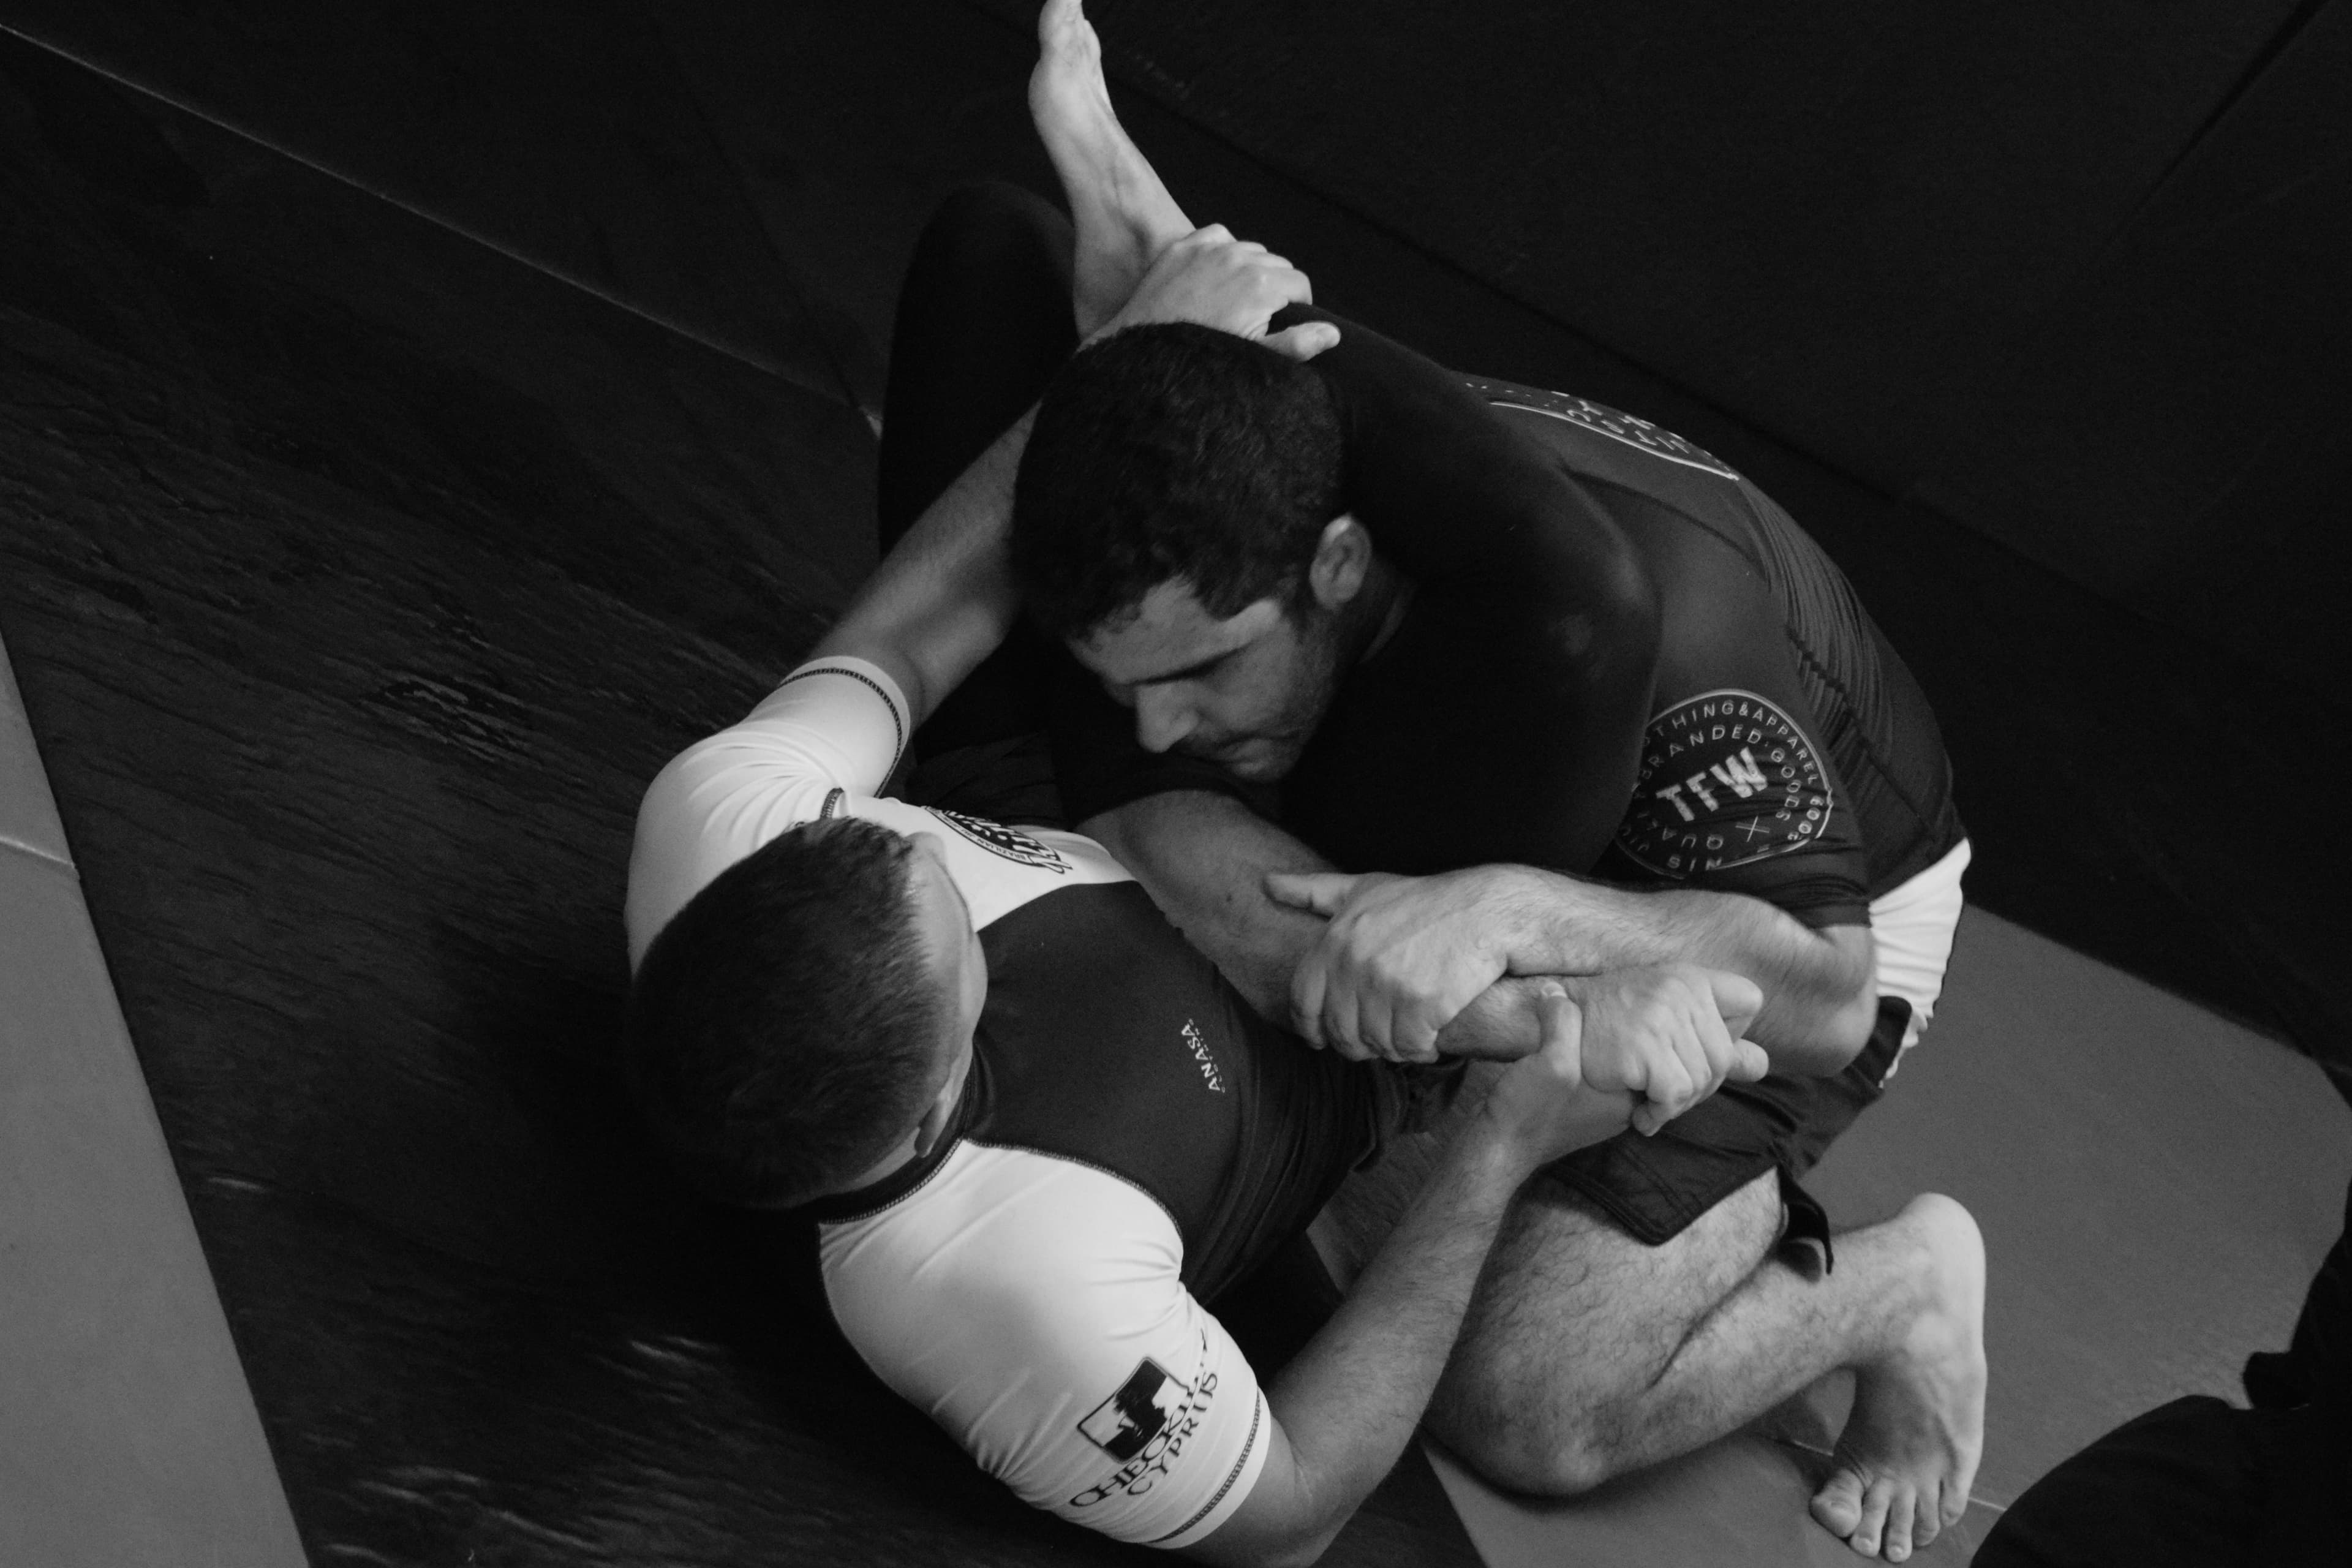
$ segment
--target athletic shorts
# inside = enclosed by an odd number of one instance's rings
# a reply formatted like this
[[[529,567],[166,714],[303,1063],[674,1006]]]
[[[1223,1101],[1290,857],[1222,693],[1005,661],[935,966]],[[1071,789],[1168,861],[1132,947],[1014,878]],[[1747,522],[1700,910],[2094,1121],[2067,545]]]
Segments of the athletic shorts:
[[[1826,1212],[1798,1183],[1839,1135],[1883,1092],[1903,1053],[1916,1043],[1937,1003],[1962,902],[1960,882],[1971,851],[1965,839],[1938,861],[1870,904],[1880,999],[1878,1018],[1865,1047],[1843,1072],[1824,1078],[1774,1074],[1754,1083],[1729,1084],[1648,1138],[1629,1132],[1562,1158],[1538,1174],[1581,1198],[1645,1245],[1659,1246],[1762,1173],[1777,1169],[1787,1214],[1784,1242],[1816,1247],[1822,1265],[1829,1263]]]

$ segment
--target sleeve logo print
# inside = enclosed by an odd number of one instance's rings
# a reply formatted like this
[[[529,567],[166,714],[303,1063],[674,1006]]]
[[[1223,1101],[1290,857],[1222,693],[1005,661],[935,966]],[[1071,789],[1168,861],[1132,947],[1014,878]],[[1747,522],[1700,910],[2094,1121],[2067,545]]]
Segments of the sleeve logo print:
[[[1648,871],[1678,879],[1706,871],[1732,868],[1802,847],[1824,833],[1831,815],[1832,796],[1817,752],[1795,722],[1778,706],[1753,693],[1722,689],[1685,700],[1654,716],[1646,729],[1635,795],[1614,840],[1620,850]]]
[[[1090,1508],[1114,1496],[1147,1494],[1178,1458],[1213,1401],[1218,1380],[1213,1373],[1204,1373],[1198,1387],[1187,1387],[1150,1358],[1144,1358],[1120,1388],[1077,1423],[1078,1430],[1120,1465],[1111,1476],[1071,1499],[1073,1508]]]
[[[1005,859],[1060,874],[1070,870],[1069,862],[1055,850],[1033,837],[993,821],[929,806],[926,810],[963,837]]]
[[[1740,477],[1737,471],[1689,440],[1651,422],[1570,394],[1519,387],[1467,378],[1464,384],[1493,405],[1546,415],[1633,447],[1663,459],[1737,481]]]

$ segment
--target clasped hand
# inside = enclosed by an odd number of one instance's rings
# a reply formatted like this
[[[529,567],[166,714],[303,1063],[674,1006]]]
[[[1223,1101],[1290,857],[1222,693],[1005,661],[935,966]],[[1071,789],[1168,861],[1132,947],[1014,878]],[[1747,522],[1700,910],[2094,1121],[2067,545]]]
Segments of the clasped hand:
[[[1185,321],[1238,334],[1303,362],[1337,344],[1340,331],[1328,322],[1310,322],[1269,334],[1271,317],[1288,305],[1312,303],[1312,290],[1307,275],[1258,243],[1237,240],[1223,225],[1211,225],[1171,244],[1154,261],[1127,302],[1087,341],[1094,342],[1129,326]]]
[[[1527,900],[1539,896],[1502,868],[1481,868],[1423,878],[1276,873],[1265,885],[1276,901],[1326,916],[1327,929],[1294,973],[1293,1026],[1302,1037],[1354,1059],[1433,1060],[1439,1034],[1471,1002],[1510,972],[1514,934],[1527,924]],[[1633,1125],[1647,1134],[1705,1099],[1727,1081],[1753,1081],[1769,1069],[1766,1053],[1742,1037],[1762,1005],[1760,990],[1744,977],[1685,963],[1617,969],[1551,981],[1580,1016],[1582,1079],[1599,1089],[1639,1095]]]
[[[1558,1157],[1601,1142],[1623,1130],[1639,1109],[1632,1093],[1605,1088],[1593,1081],[1583,1050],[1591,1043],[1581,1013],[1559,984],[1546,981],[1534,993],[1539,1042],[1534,1050],[1513,1064],[1496,1081],[1476,1112],[1491,1132],[1516,1152],[1525,1169],[1531,1171]]]

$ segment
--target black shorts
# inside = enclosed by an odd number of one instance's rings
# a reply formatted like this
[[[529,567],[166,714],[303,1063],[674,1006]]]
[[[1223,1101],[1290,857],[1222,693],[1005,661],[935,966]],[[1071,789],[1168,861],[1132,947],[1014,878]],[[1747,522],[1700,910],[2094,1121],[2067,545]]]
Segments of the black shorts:
[[[1660,1246],[1759,1175],[1777,1169],[1788,1214],[1784,1240],[1819,1244],[1826,1262],[1829,1230],[1825,1210],[1797,1184],[1864,1108],[1879,1099],[1910,1018],[1910,1004],[1900,997],[1881,996],[1877,1021],[1864,1047],[1842,1072],[1827,1078],[1774,1074],[1754,1083],[1729,1083],[1649,1138],[1630,1131],[1566,1156],[1539,1174],[1582,1198],[1645,1246]]]

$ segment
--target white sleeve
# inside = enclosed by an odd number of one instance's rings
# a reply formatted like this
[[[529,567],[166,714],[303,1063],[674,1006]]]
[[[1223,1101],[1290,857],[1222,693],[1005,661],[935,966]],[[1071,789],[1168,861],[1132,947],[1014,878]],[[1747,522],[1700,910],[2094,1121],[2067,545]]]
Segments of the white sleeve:
[[[1272,1436],[1272,1415],[1246,1359],[1223,1326],[1186,1290],[1180,1279],[1181,1247],[1172,1219],[1146,1194],[1104,1171],[1031,1152],[964,1143],[916,1198],[866,1219],[825,1226],[822,1245],[827,1296],[847,1338],[884,1382],[938,1422],[984,1468],[1030,1504],[1119,1540],[1171,1549],[1193,1545],[1232,1517],[1257,1482]]]
[[[691,746],[670,762],[650,786],[639,808],[625,911],[631,965],[635,967],[659,930],[698,891],[730,866],[788,829],[824,816],[835,790],[857,800],[879,791],[903,753],[913,725],[907,700],[888,674],[866,660],[833,657],[799,667],[743,721]]]

